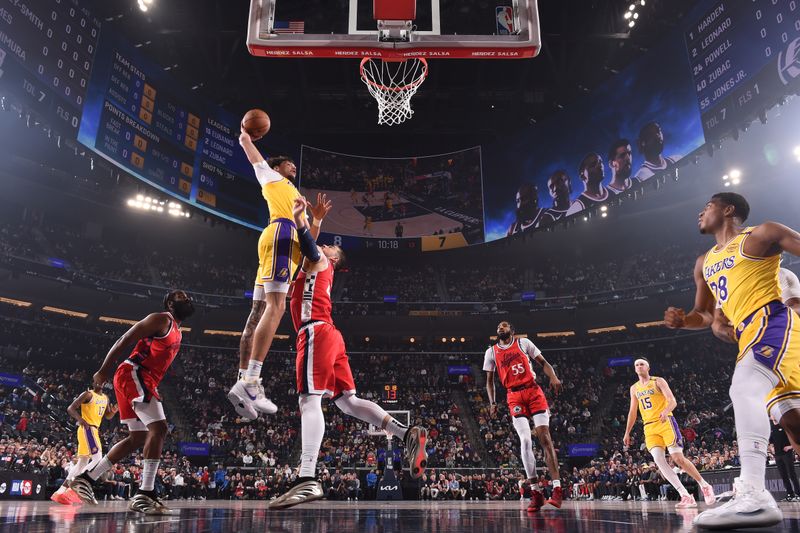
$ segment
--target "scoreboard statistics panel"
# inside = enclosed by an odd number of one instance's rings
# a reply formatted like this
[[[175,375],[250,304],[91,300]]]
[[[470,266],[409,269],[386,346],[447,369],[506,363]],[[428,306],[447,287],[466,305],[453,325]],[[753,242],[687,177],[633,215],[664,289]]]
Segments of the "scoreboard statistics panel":
[[[112,35],[102,35],[91,78],[78,140],[99,154],[146,182],[184,201],[233,221],[258,230],[267,224],[267,211],[254,172],[238,142],[239,120],[220,108],[198,98],[193,98],[191,92],[180,88],[166,74],[164,69],[152,63],[134,49]]]
[[[721,0],[713,3],[699,20],[694,21],[685,33],[685,37],[691,70],[696,88],[706,140],[715,140],[753,118],[761,109],[772,106],[783,93],[800,82],[800,0]]]
[[[26,108],[39,115],[58,131],[74,136],[78,130],[94,56],[97,49],[101,26],[100,22],[76,0],[8,0],[0,8],[0,88],[17,97]]]

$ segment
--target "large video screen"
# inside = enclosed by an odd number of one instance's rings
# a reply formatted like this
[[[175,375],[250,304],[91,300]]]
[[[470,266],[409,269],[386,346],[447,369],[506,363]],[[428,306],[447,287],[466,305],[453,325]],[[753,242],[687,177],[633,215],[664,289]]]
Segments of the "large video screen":
[[[91,77],[78,137],[80,142],[140,179],[182,200],[235,222],[259,230],[267,224],[268,214],[254,172],[238,142],[240,120],[230,113],[199,98],[193,98],[190,92],[177,85],[165,71],[111,33],[104,33],[101,38]]]
[[[484,242],[481,149],[476,147],[457,152],[428,156],[397,158],[376,158],[336,153],[303,145],[301,157],[300,184],[301,192],[312,200],[320,192],[327,194],[334,206],[325,223],[325,232],[346,236],[358,236],[368,238],[405,238],[438,235],[462,235],[466,245]]]
[[[674,167],[678,160],[704,144],[704,137],[693,83],[681,31],[675,31],[656,48],[578,102],[573,103],[528,130],[507,135],[484,150],[487,188],[485,198],[486,241],[491,241],[524,231],[545,227],[563,218],[594,210],[600,205]]]

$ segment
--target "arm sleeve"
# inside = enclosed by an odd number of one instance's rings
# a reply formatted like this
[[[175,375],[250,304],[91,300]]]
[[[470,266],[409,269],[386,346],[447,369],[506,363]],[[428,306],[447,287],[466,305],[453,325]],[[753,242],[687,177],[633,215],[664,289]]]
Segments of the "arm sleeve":
[[[263,187],[266,184],[279,181],[283,179],[283,176],[268,166],[267,161],[261,161],[253,165],[259,185]]]
[[[536,346],[533,342],[526,338],[521,338],[519,341],[521,347],[523,351],[527,354],[529,358],[534,359],[542,354],[541,350]]]
[[[484,371],[496,371],[496,366],[493,351],[490,347],[485,353],[483,368]]]
[[[795,273],[782,267],[779,272],[779,281],[783,303],[793,298],[800,298],[800,281]]]

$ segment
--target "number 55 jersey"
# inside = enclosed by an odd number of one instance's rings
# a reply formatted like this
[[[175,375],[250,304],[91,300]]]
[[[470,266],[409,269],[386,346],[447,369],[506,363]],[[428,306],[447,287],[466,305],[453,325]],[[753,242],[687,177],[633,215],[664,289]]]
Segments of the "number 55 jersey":
[[[541,351],[527,338],[514,339],[509,345],[503,345],[499,342],[488,349],[485,354],[483,370],[496,372],[503,387],[507,389],[507,401],[511,415],[515,417],[529,417],[548,412],[548,404],[543,392],[535,380],[536,375],[532,368],[531,360],[541,355]]]

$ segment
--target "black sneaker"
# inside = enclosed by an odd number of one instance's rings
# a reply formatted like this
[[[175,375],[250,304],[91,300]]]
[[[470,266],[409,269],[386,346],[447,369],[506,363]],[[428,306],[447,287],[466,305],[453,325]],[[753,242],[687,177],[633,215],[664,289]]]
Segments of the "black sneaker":
[[[411,477],[418,480],[423,474],[427,464],[427,453],[425,448],[428,434],[426,429],[420,426],[414,426],[408,430],[404,439],[406,456],[409,466]]]

